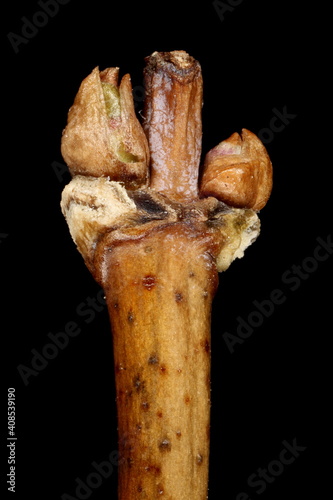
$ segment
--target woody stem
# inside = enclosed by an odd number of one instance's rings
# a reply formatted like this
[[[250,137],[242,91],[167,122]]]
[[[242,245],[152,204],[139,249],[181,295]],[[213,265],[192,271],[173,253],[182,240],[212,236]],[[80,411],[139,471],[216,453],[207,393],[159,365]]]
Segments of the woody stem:
[[[107,278],[104,287],[112,325],[114,349],[118,416],[119,449],[122,459],[119,474],[119,500],[155,499],[163,494],[165,499],[182,499],[205,500],[207,493],[209,450],[210,379],[210,317],[212,300],[217,283],[216,269],[209,250],[211,243],[205,234],[180,222],[173,225],[165,225],[139,239],[123,241],[109,249],[107,260]]]
[[[151,158],[151,188],[168,196],[169,199],[181,202],[195,200],[198,196],[198,174],[201,151],[202,129],[201,119],[202,99],[202,82],[201,69],[199,63],[183,51],[175,51],[170,53],[155,53],[146,59],[145,78],[146,91],[144,128],[148,139]]]

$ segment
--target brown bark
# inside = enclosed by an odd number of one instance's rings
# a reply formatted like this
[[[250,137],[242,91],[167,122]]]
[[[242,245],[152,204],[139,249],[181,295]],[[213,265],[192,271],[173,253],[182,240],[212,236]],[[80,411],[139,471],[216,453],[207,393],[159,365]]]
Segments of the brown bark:
[[[114,348],[118,415],[119,449],[122,460],[119,472],[119,500],[164,498],[170,500],[184,499],[205,500],[207,493],[209,450],[210,377],[210,323],[211,305],[217,282],[217,272],[211,252],[215,242],[199,228],[187,227],[185,222],[159,228],[141,239],[120,243],[109,249],[107,260],[107,284],[104,288],[111,320]]]

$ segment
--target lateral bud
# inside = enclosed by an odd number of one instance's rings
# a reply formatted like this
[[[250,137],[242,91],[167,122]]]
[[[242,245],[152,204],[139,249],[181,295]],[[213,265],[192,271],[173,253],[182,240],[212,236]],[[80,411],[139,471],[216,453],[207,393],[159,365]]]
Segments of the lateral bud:
[[[81,175],[97,177],[108,177],[113,181],[122,182],[127,189],[135,189],[148,185],[148,173],[149,153],[147,140],[135,113],[130,78],[128,74],[124,76],[118,87],[118,68],[108,68],[100,72],[97,66],[89,76],[84,79],[77,94],[73,106],[69,109],[67,125],[62,136],[61,151],[72,175]]]
[[[241,208],[250,208],[254,210],[259,210],[264,207],[268,200],[272,189],[272,166],[265,147],[255,134],[243,128],[242,134],[235,133],[208,152],[205,158],[200,190],[200,196],[213,196],[231,206]]]

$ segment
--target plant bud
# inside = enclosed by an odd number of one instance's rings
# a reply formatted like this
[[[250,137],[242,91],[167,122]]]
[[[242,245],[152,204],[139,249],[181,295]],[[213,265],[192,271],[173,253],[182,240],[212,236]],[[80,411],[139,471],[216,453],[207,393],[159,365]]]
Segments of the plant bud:
[[[220,143],[207,154],[205,158],[200,191],[200,196],[213,196],[231,206],[239,208],[251,208],[258,211],[266,205],[272,189],[272,165],[266,150],[264,146],[256,135],[243,128],[241,135],[234,133],[226,140]]]
[[[118,87],[118,68],[108,68],[100,72],[97,66],[89,76],[84,79],[77,94],[73,106],[69,109],[67,126],[63,132],[62,138],[61,151],[72,175],[80,175],[98,177],[104,176],[113,181],[122,182],[128,190],[148,185],[148,174],[149,152],[146,136],[135,114],[130,77],[127,73]]]

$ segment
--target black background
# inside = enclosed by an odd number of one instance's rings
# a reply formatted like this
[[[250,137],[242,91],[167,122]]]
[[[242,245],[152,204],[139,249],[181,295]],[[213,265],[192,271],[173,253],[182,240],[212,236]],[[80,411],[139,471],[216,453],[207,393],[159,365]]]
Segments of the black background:
[[[258,134],[269,126],[276,110],[294,115],[280,132],[273,133],[266,145],[274,166],[274,189],[269,203],[260,214],[262,232],[256,243],[221,277],[212,317],[212,434],[209,500],[235,500],[240,492],[247,492],[251,500],[265,499],[323,498],[327,467],[327,434],[329,341],[332,329],[330,276],[333,257],[317,263],[312,259],[318,240],[332,238],[330,156],[326,83],[325,45],[322,23],[330,12],[297,0],[283,7],[280,1],[244,1],[220,17],[211,1],[117,2],[71,0],[15,52],[6,35],[10,32],[21,35],[24,15],[30,21],[41,8],[36,1],[7,3],[2,39],[4,43],[2,107],[4,140],[2,144],[0,249],[2,338],[6,338],[1,360],[5,370],[5,387],[0,396],[5,403],[8,386],[16,388],[16,450],[17,492],[8,497],[60,500],[64,492],[75,497],[76,477],[84,481],[93,470],[92,463],[104,461],[117,446],[111,334],[105,306],[90,316],[79,315],[78,307],[100,292],[76,250],[59,207],[61,192],[71,177],[55,168],[62,164],[60,140],[69,108],[81,82],[95,67],[119,66],[122,73],[131,73],[138,113],[142,107],[142,59],[154,51],[185,50],[201,62],[204,80],[203,153],[244,127]],[[42,371],[29,377],[26,386],[17,369],[18,365],[31,366],[32,348],[40,352],[49,341],[47,334],[61,332],[70,320],[77,323],[81,331]],[[284,441],[294,442],[307,448],[260,494],[246,483],[249,476],[278,458]],[[230,353],[223,333],[237,334],[238,316],[247,321],[256,307],[253,302],[267,300],[276,288],[286,299]],[[92,500],[117,498],[117,477],[115,472],[90,494]],[[299,279],[295,290],[281,277],[295,266],[314,265],[314,271]],[[6,411],[1,432],[3,449],[6,443]]]

